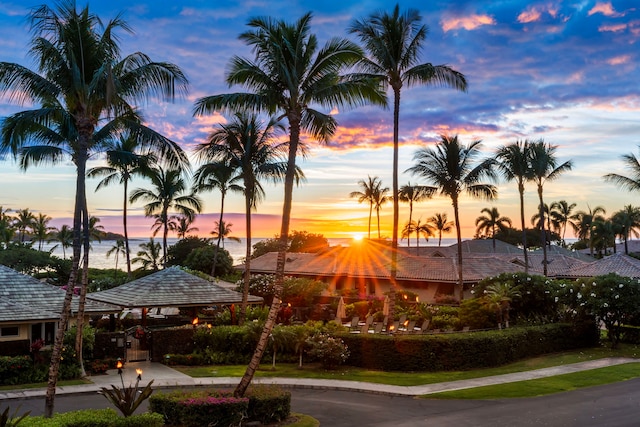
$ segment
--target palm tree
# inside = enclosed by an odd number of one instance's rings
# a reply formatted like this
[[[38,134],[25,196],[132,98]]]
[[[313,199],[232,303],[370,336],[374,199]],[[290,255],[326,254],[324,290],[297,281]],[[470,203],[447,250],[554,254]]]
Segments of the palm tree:
[[[573,210],[577,205],[574,203],[569,204],[566,200],[559,200],[561,201],[551,203],[549,215],[554,223],[558,224],[559,228],[558,232],[561,232],[562,242],[563,247],[566,247],[565,236],[568,223],[572,225],[572,215]]]
[[[27,229],[32,228],[36,218],[34,214],[27,208],[16,211],[16,215],[14,218],[14,227],[18,230],[20,242],[24,242]]]
[[[434,229],[438,231],[438,235],[439,239],[438,244],[439,248],[441,246],[442,234],[450,232],[454,224],[452,221],[448,221],[447,214],[445,213],[436,213],[435,215],[427,219],[427,223],[431,225]]]
[[[231,226],[232,228],[233,224],[222,221],[223,222],[219,224],[216,220],[215,229],[211,233],[215,239],[222,242],[222,248],[224,248],[224,242],[226,239],[234,241],[240,244],[241,239],[237,237],[230,235],[232,231]]]
[[[119,256],[121,255],[126,256],[126,248],[125,243],[123,239],[117,239],[114,245],[106,252],[106,256],[109,257],[115,254],[115,265],[114,278],[117,277],[117,274]]]
[[[604,175],[605,181],[614,183],[623,189],[626,189],[630,191],[640,191],[640,161],[632,152],[621,156],[622,159],[626,167],[631,173],[631,177],[626,176],[614,173]]]
[[[33,237],[38,241],[38,250],[42,250],[43,245],[45,241],[49,239],[51,233],[55,228],[48,225],[52,218],[45,214],[39,213],[37,217],[35,217],[31,225]]]
[[[504,231],[513,224],[512,223],[509,217],[500,216],[497,208],[493,207],[494,208],[482,208],[481,213],[486,213],[486,216],[482,215],[476,218],[475,222],[476,228],[478,234],[490,235],[492,237],[493,251],[495,252],[496,249],[495,238],[497,231]]]
[[[383,12],[372,13],[367,19],[353,21],[348,31],[358,37],[366,50],[367,56],[361,63],[364,72],[380,81],[382,88],[386,90],[390,86],[394,94],[393,117],[393,181],[392,185],[393,203],[392,253],[391,268],[391,290],[390,299],[394,302],[396,286],[399,212],[399,184],[398,173],[399,139],[399,120],[401,91],[402,87],[419,84],[449,87],[466,92],[467,83],[463,74],[446,65],[435,66],[430,63],[419,63],[419,58],[428,30],[426,26],[419,23],[423,19],[417,10],[410,9],[401,15],[398,3],[390,14]],[[388,318],[392,319],[393,309]]]
[[[286,144],[278,143],[273,143],[276,133],[285,131],[282,125],[272,119],[265,125],[261,123],[256,115],[247,113],[237,113],[233,121],[226,125],[222,125],[211,134],[207,142],[198,146],[195,151],[201,159],[207,159],[212,162],[220,162],[237,172],[238,178],[243,182],[245,202],[246,248],[244,272],[243,299],[239,316],[239,323],[244,323],[249,292],[252,225],[251,213],[264,198],[265,194],[260,180],[268,179],[275,183],[280,181],[284,178],[288,166],[283,157],[286,149]],[[224,232],[221,228],[218,232],[218,245],[224,236]],[[296,181],[303,176],[302,171],[297,171]],[[221,227],[225,224],[220,220],[217,225]]]
[[[193,224],[193,219],[186,216],[179,216],[174,227],[175,228],[171,231],[175,231],[178,237],[179,238],[184,239],[189,233],[200,230],[196,227],[191,227],[192,222]]]
[[[202,207],[200,198],[193,194],[184,194],[187,190],[187,186],[180,170],[165,170],[161,167],[154,167],[147,176],[151,181],[153,190],[140,188],[136,189],[131,193],[130,202],[134,203],[140,200],[149,202],[144,206],[145,216],[156,216],[156,224],[159,223],[163,231],[163,240],[162,244],[163,254],[163,263],[167,258],[167,240],[168,236],[170,219],[169,210],[175,210],[180,214],[190,219],[194,218],[195,214],[201,212]]]
[[[67,225],[62,225],[59,229],[55,230],[53,234],[53,240],[58,241],[63,251],[63,259],[66,259],[66,249],[73,246],[73,230]],[[56,245],[51,249],[53,250],[58,246]]]
[[[532,172],[530,180],[536,183],[539,200],[539,206],[541,241],[543,248],[543,273],[546,277],[548,271],[547,260],[547,254],[546,235],[544,221],[544,214],[543,187],[546,182],[554,180],[566,171],[571,170],[572,166],[571,160],[558,165],[555,153],[557,147],[546,143],[542,139],[531,143],[530,149],[530,165]]]
[[[548,204],[544,203],[542,207],[538,206],[535,214],[531,218],[531,224],[539,230],[541,230],[541,225],[546,224],[545,237],[543,244],[546,245],[550,245],[551,241],[551,237],[550,235],[552,228],[556,229],[560,226],[554,223],[552,218],[550,214],[550,208]]]
[[[414,231],[416,234],[416,241],[417,253],[419,256],[419,242],[421,235],[428,243],[428,237],[434,236],[434,230],[432,226],[427,222],[423,224],[419,218],[417,221],[414,221],[415,225],[414,227]]]
[[[603,215],[606,214],[605,208],[601,206],[597,206],[593,209],[588,205],[588,211],[579,211],[571,217],[574,221],[574,231],[579,239],[587,240],[590,248],[590,255],[593,256],[593,245],[594,241],[592,232],[594,223],[598,221],[604,221],[605,219]]]
[[[269,18],[251,18],[248,25],[252,28],[239,36],[255,51],[254,61],[236,56],[232,60],[225,79],[229,85],[240,84],[251,92],[216,95],[198,99],[194,110],[197,115],[223,110],[229,111],[256,110],[279,114],[278,119],[287,119],[289,129],[287,165],[278,258],[276,269],[275,296],[256,349],[244,376],[233,393],[237,396],[243,396],[258,366],[277,316],[284,279],[287,239],[289,234],[293,187],[297,172],[296,157],[299,151],[301,133],[306,132],[314,139],[327,143],[334,134],[338,124],[332,116],[312,108],[318,106],[329,109],[347,107],[372,103],[386,106],[386,98],[369,77],[360,75],[343,75],[344,71],[355,65],[363,56],[361,49],[349,40],[333,38],[318,50],[317,36],[310,33],[311,14],[307,13],[293,24]]]
[[[387,203],[391,198],[387,195],[389,191],[388,187],[381,188],[377,186],[372,194],[372,198],[374,210],[376,211],[377,223],[378,239],[382,238],[381,237],[380,228],[380,211],[383,205]]]
[[[454,212],[454,221],[457,233],[458,251],[458,280],[457,299],[462,300],[463,292],[462,251],[461,226],[459,216],[459,197],[461,192],[466,192],[469,196],[491,201],[497,197],[497,191],[496,186],[480,182],[485,177],[493,179],[495,175],[492,167],[493,163],[490,159],[485,160],[474,166],[472,162],[480,155],[481,141],[477,140],[466,146],[460,144],[457,135],[452,137],[443,135],[434,148],[421,148],[414,155],[415,165],[407,171],[420,176],[436,186],[441,194],[450,197]]]
[[[219,226],[223,224],[223,218],[226,196],[229,191],[241,193],[245,189],[237,183],[241,180],[241,176],[237,174],[237,169],[221,161],[203,164],[197,169],[194,175],[194,180],[195,184],[194,189],[196,193],[218,189],[221,193],[220,212],[219,220],[215,223]],[[214,250],[214,254],[211,272],[211,276],[215,276],[215,270],[217,262],[217,254],[223,234],[219,229],[217,244]]]
[[[495,309],[498,315],[498,325],[499,329],[502,329],[502,324],[504,320],[505,328],[509,328],[509,313],[512,301],[521,297],[521,293],[520,286],[515,286],[511,283],[505,282],[497,282],[487,286],[486,293],[487,302],[489,306]]]
[[[36,59],[39,66],[38,73],[14,63],[0,62],[0,89],[9,94],[10,98],[41,107],[17,113],[4,119],[1,131],[2,139],[0,152],[10,150],[14,156],[20,155],[22,169],[43,162],[61,162],[66,152],[72,158],[77,170],[73,229],[75,234],[72,269],[53,348],[45,406],[45,415],[49,418],[52,414],[64,332],[68,322],[68,315],[80,261],[82,224],[87,224],[88,217],[82,213],[86,204],[85,183],[86,162],[90,151],[97,149],[95,142],[125,127],[143,128],[130,118],[136,115],[129,103],[141,101],[150,96],[164,95],[167,99],[186,91],[186,78],[174,64],[153,62],[148,56],[138,52],[121,59],[116,29],[120,28],[129,32],[130,28],[119,16],[103,25],[101,20],[86,7],[78,12],[74,1],[59,2],[55,10],[46,5],[32,9],[28,17],[33,35],[30,52]],[[85,248],[89,242],[85,231]],[[104,125],[97,131],[98,123]]]
[[[358,185],[360,186],[362,190],[358,191],[351,192],[349,196],[352,198],[357,198],[359,203],[368,202],[370,206],[369,214],[368,233],[368,237],[370,240],[371,228],[371,224],[373,209],[375,202],[373,198],[375,192],[379,190],[382,184],[380,180],[377,176],[372,178],[369,175],[367,181],[363,180],[358,181]]]
[[[408,184],[401,187],[399,191],[398,198],[399,202],[409,203],[409,223],[413,222],[412,221],[413,203],[422,201],[431,198],[437,189],[434,187],[423,186],[413,185],[409,182]],[[408,246],[410,246],[410,236],[408,239]]]
[[[525,273],[528,273],[529,264],[528,259],[527,237],[525,224],[524,201],[525,182],[531,179],[532,172],[529,161],[530,155],[530,143],[527,139],[523,141],[517,141],[509,145],[499,148],[496,155],[496,166],[506,181],[516,181],[519,193],[523,251],[525,268]]]
[[[623,209],[614,213],[611,219],[613,223],[618,225],[620,232],[619,234],[624,242],[625,252],[628,256],[628,241],[632,233],[636,237],[640,236],[638,229],[640,229],[640,208],[629,205],[625,205]]]
[[[157,134],[150,132],[153,138],[149,138],[129,132],[125,132],[115,139],[107,141],[105,147],[107,165],[93,168],[87,172],[87,177],[103,177],[96,187],[96,191],[115,183],[123,184],[123,206],[122,211],[123,229],[128,278],[131,278],[131,266],[127,219],[128,185],[132,178],[137,175],[143,175],[154,164],[159,160],[154,152],[164,153],[163,159],[170,165],[185,165],[188,161],[182,149],[175,143]]]
[[[13,225],[13,220],[8,214],[12,209],[5,209],[0,205],[0,241],[5,248],[8,247],[13,240],[15,233],[15,229]]]
[[[613,247],[615,251],[615,239],[617,232],[613,222],[611,220],[603,218],[594,219],[591,229],[590,237],[591,246],[604,256],[608,255],[608,248]]]
[[[140,249],[137,253],[137,257],[132,259],[132,263],[138,263],[142,264],[142,269],[147,271],[150,267],[154,271],[158,271],[160,267],[162,255],[162,247],[160,243],[156,243],[153,238],[150,238],[149,242],[139,244]]]

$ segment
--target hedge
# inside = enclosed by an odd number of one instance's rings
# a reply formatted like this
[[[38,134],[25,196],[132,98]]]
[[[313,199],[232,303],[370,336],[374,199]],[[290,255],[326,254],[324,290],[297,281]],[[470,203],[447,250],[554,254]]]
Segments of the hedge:
[[[19,427],[161,427],[165,424],[161,415],[148,413],[144,414],[137,414],[126,418],[118,416],[115,410],[111,409],[105,409],[97,410],[91,409],[55,414],[50,418],[46,418],[42,416],[34,417],[27,417],[19,423]]]
[[[625,343],[636,344],[640,344],[640,327],[634,326],[625,326],[620,327],[621,331],[621,336],[620,341]]]
[[[580,324],[556,324],[480,332],[425,335],[403,335],[395,336],[376,334],[339,334],[351,353],[345,364],[362,368],[389,371],[438,371],[475,369],[503,365],[520,359],[577,348],[582,348],[597,345],[599,336],[596,325],[591,322]]]

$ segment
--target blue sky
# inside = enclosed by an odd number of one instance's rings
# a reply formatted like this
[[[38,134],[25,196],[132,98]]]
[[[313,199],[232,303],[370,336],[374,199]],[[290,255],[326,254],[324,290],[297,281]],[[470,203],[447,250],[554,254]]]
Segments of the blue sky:
[[[620,155],[637,152],[640,144],[640,5],[635,1],[402,1],[400,7],[418,9],[430,31],[421,56],[422,62],[450,65],[466,75],[470,87],[467,93],[424,87],[405,88],[402,93],[400,132],[400,171],[410,168],[416,148],[434,143],[442,133],[457,134],[464,143],[481,138],[487,156],[500,146],[525,138],[544,140],[558,146],[559,161],[572,160],[575,169],[545,187],[545,202],[565,199],[580,209],[602,205],[609,215],[627,204],[638,205],[638,194],[629,194],[602,180],[602,175],[611,172],[626,174]],[[203,140],[223,116],[192,117],[193,102],[200,97],[230,91],[224,81],[225,68],[233,54],[251,57],[249,49],[237,38],[250,17],[265,16],[292,21],[309,11],[313,12],[312,29],[322,43],[332,36],[348,37],[348,24],[379,10],[390,11],[395,3],[382,1],[292,1],[135,1],[90,2],[90,9],[106,21],[121,12],[136,34],[119,33],[123,54],[141,50],[157,61],[170,61],[181,67],[191,81],[188,98],[169,104],[154,101],[142,106],[148,124],[181,144],[188,151]],[[321,232],[336,238],[349,231],[366,231],[368,208],[347,197],[367,175],[379,176],[385,185],[391,187],[392,112],[371,106],[337,113],[340,130],[327,147],[314,146],[308,158],[300,164],[309,179],[294,192],[293,228]],[[27,208],[69,222],[73,204],[74,169],[68,164],[19,172],[12,159],[0,160],[0,205],[14,209]],[[30,3],[0,0],[0,61],[15,62],[34,67],[27,53],[29,36],[26,18]],[[484,207],[494,206],[518,223],[518,200],[515,184],[499,182],[499,198],[493,203],[463,199],[461,206],[465,237],[474,235],[474,220]],[[89,209],[110,229],[118,232],[122,188],[114,187],[89,194]],[[258,233],[268,237],[276,233],[282,201],[282,187],[269,187],[266,201],[258,207]],[[425,218],[441,211],[453,216],[449,200],[438,197],[415,207],[414,218]],[[206,215],[197,224],[202,235],[206,235],[219,208],[218,194],[203,194]],[[235,234],[243,236],[242,202],[240,196],[231,196],[227,207]],[[528,184],[526,196],[526,217],[534,215],[537,202],[535,188]],[[141,216],[141,206],[133,206],[133,215],[140,215],[135,234],[147,235],[151,223]],[[0,118],[24,108],[0,96]],[[391,205],[382,210],[383,235],[390,236]],[[402,174],[399,183],[420,183],[420,178]],[[407,221],[408,208],[402,207],[401,222]]]

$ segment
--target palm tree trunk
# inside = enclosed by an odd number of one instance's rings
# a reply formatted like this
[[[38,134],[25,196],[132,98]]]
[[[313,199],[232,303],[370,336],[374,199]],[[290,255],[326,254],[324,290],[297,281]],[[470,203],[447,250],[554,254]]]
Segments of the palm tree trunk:
[[[463,264],[461,240],[461,229],[459,217],[459,210],[457,196],[453,194],[452,198],[452,202],[454,213],[454,218],[456,230],[458,247],[457,246],[458,270],[458,284],[456,292],[458,301],[462,301],[463,297],[463,288],[464,284],[463,279]]]
[[[89,219],[86,196],[84,197],[83,216],[83,262],[82,281],[80,291],[76,324],[77,329],[76,334],[75,349],[79,364],[82,378],[86,376],[86,372],[84,368],[83,357],[83,331],[86,297],[88,285],[89,255],[90,248],[89,235]]]
[[[411,199],[409,202],[410,211],[409,218],[409,224],[413,223],[412,222],[412,211],[413,203]],[[407,246],[410,247],[410,234],[412,233],[408,233],[407,240]],[[419,233],[416,229],[416,237],[418,241],[419,239]]]
[[[169,227],[168,220],[169,222],[168,213],[168,208],[165,208],[164,212],[163,213],[163,259],[162,263],[163,269],[166,265],[167,261],[167,250],[168,230],[168,225]]]
[[[245,265],[242,294],[242,302],[239,317],[239,324],[243,325],[246,319],[246,313],[248,301],[249,288],[251,275],[250,269],[251,245],[251,237],[252,233],[251,226],[251,209],[254,190],[253,188],[249,189],[245,183],[245,195],[246,243]]]
[[[274,287],[274,297],[262,332],[251,360],[240,382],[234,391],[234,397],[243,397],[257,369],[267,346],[269,337],[274,326],[280,306],[284,280],[285,264],[292,205],[293,188],[296,171],[296,157],[300,134],[300,114],[292,112],[288,117],[290,126],[290,138],[287,169],[285,176],[283,210]]]
[[[523,249],[525,268],[525,274],[528,274],[529,266],[528,257],[527,240],[527,236],[525,223],[524,200],[524,184],[521,179],[518,183],[518,187],[520,202],[520,210],[522,233],[522,237]]]
[[[371,236],[371,226],[373,207],[373,203],[370,203],[369,223],[368,226],[368,237],[369,241],[371,239],[370,234]]]
[[[380,216],[379,211],[380,213],[380,208],[378,207],[376,207],[377,222],[378,240],[382,239],[381,238],[380,229]]]
[[[540,203],[539,210],[540,219],[539,219],[541,234],[541,242],[543,249],[543,275],[547,276],[548,271],[547,264],[547,252],[546,237],[544,216],[543,192],[542,185],[538,184],[538,188],[539,202]]]
[[[397,287],[397,261],[399,210],[398,187],[398,167],[399,145],[399,121],[400,99],[400,87],[394,87],[394,109],[393,113],[394,117],[393,145],[393,179],[392,183],[393,201],[393,218],[392,241],[391,257],[390,280],[390,288],[389,297],[390,301],[389,308],[389,324],[393,324],[395,313],[395,303]]]
[[[220,214],[218,224],[218,237],[216,246],[214,249],[214,254],[211,273],[211,276],[215,276],[215,269],[217,262],[217,257],[223,233],[223,213],[224,209],[225,193],[221,191],[221,203]],[[247,216],[249,213],[247,210]]]
[[[129,243],[127,221],[127,197],[128,181],[126,178],[124,181],[124,191],[123,214],[123,228],[125,244],[125,248],[127,268],[127,279],[130,280],[132,275],[131,266],[130,252]],[[117,268],[117,257],[116,259],[116,270]]]
[[[86,131],[80,133],[78,155],[76,163],[77,172],[76,183],[76,192],[73,223],[73,250],[72,267],[66,291],[57,331],[52,352],[45,401],[44,415],[49,419],[53,415],[56,387],[61,359],[64,335],[68,325],[71,309],[71,304],[78,273],[81,251],[81,245],[82,207],[84,206],[86,166],[88,139]],[[78,126],[79,130],[87,129],[86,126]]]

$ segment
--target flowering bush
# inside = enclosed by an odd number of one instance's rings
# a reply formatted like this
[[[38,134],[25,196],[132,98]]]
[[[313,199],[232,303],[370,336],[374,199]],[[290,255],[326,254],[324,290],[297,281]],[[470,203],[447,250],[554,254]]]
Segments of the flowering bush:
[[[331,369],[335,368],[347,360],[350,354],[348,348],[340,338],[335,338],[326,334],[319,333],[312,336],[305,341],[309,347],[308,354],[311,358],[320,362],[325,369]]]

